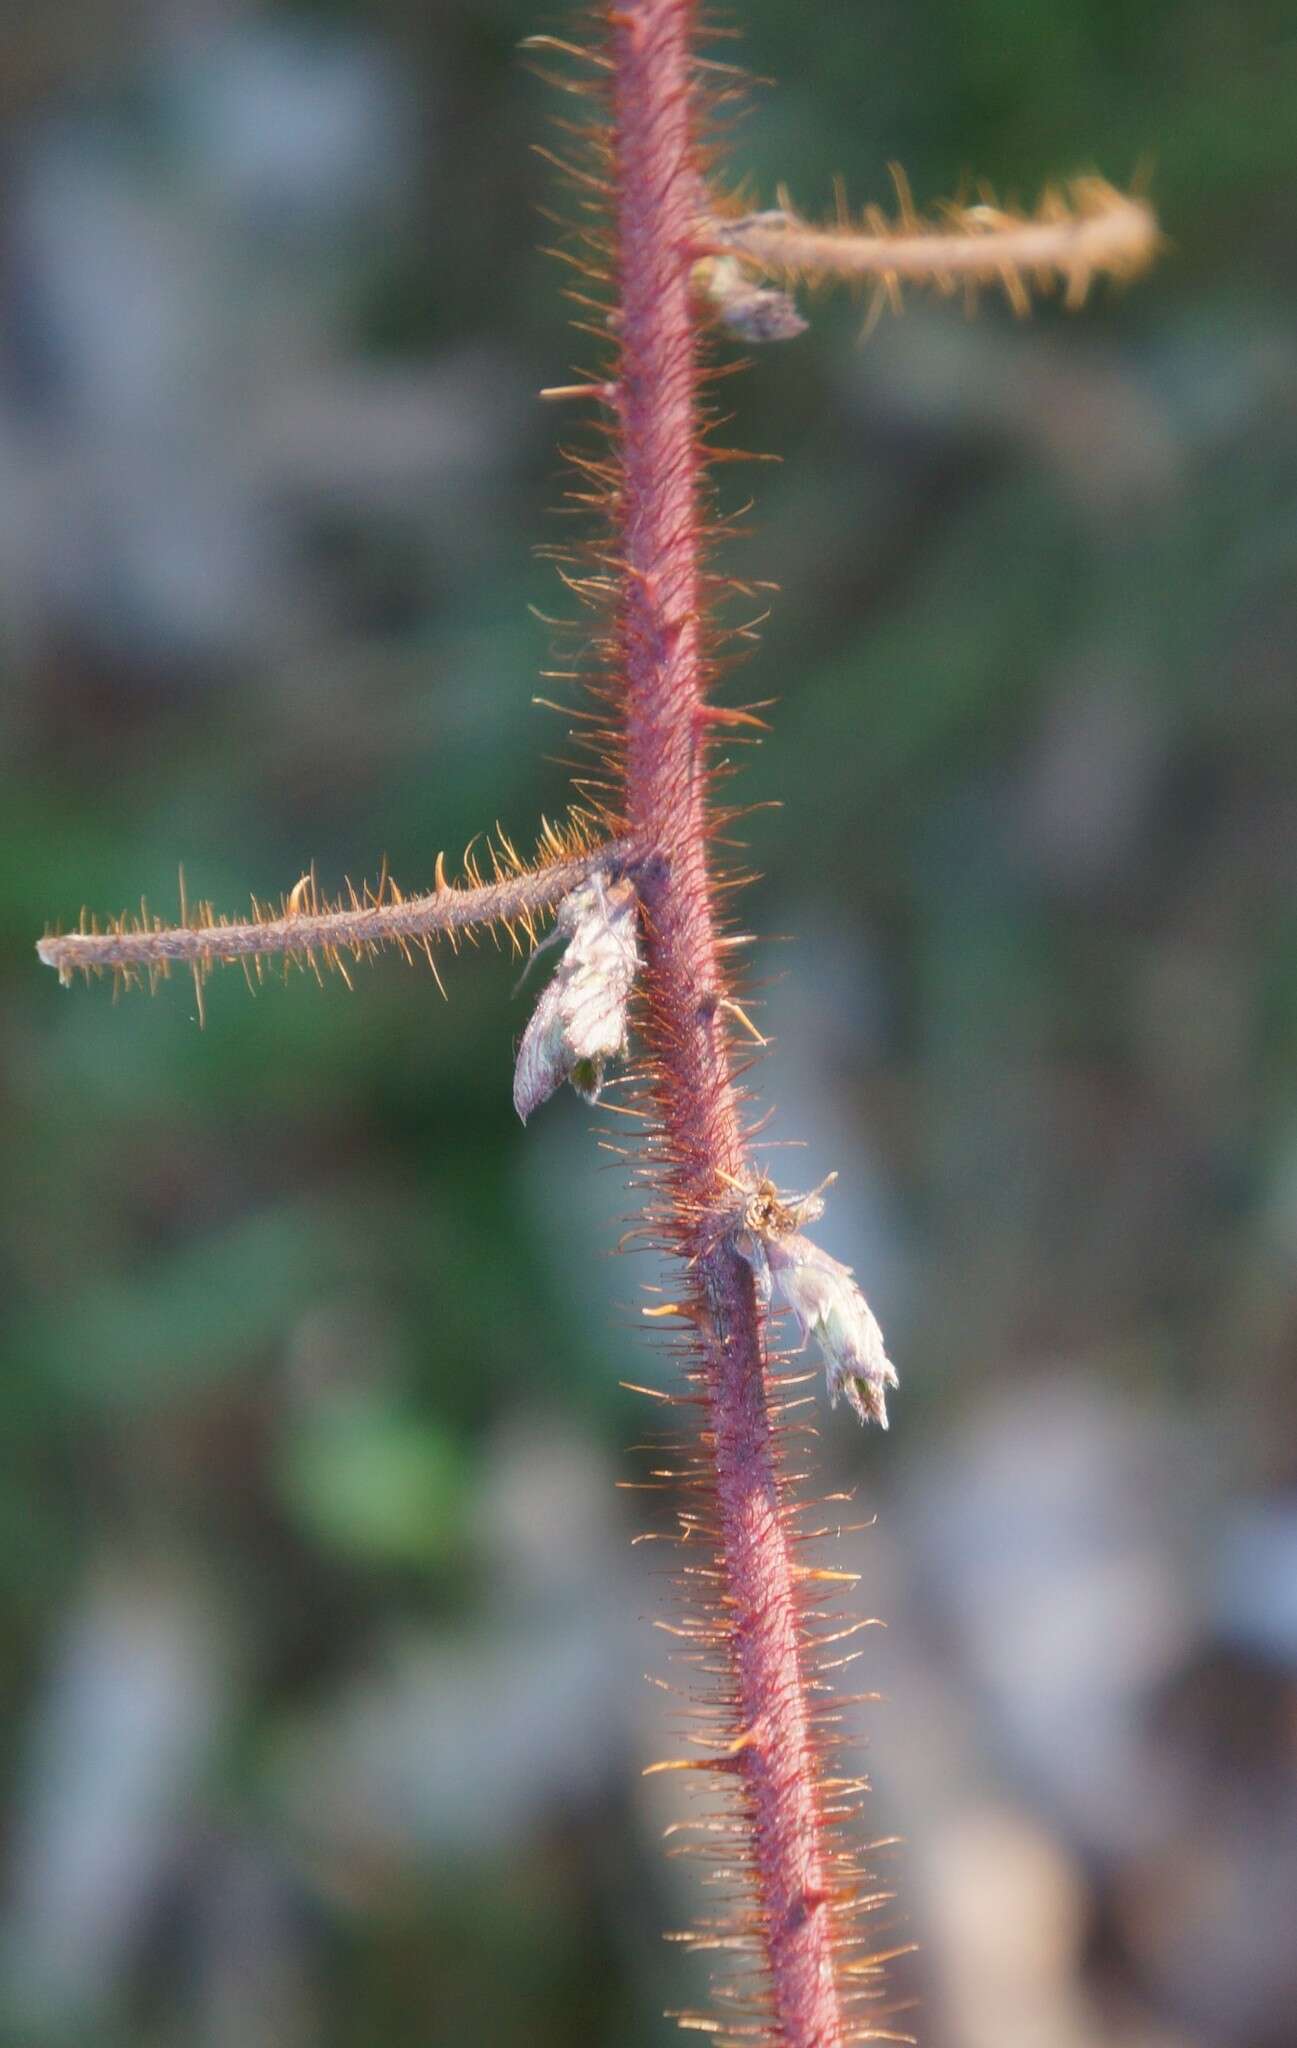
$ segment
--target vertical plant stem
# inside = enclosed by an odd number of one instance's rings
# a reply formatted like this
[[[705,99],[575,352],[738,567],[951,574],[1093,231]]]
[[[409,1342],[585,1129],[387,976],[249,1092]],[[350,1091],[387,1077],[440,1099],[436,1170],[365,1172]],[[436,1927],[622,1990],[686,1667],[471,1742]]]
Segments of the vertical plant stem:
[[[742,1743],[728,1761],[741,1777],[767,1982],[778,2039],[790,2048],[838,2048],[846,2037],[832,1962],[832,1899],[801,1650],[796,1577],[781,1498],[760,1318],[751,1272],[716,1223],[728,1177],[743,1170],[744,1141],[721,1001],[723,984],[708,874],[701,552],[703,531],[698,352],[690,290],[698,171],[690,63],[695,10],[690,0],[622,0],[608,12],[613,81],[617,269],[620,283],[621,551],[625,566],[617,645],[625,686],[626,808],[630,836],[661,851],[661,865],[642,885],[646,915],[646,993],[656,1106],[669,1158],[676,1244],[694,1273],[733,1670],[730,1678]]]

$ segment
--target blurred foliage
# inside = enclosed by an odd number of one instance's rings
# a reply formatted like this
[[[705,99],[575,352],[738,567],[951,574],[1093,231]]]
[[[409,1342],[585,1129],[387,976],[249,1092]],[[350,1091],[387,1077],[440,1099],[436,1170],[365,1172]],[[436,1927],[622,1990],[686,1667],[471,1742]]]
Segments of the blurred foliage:
[[[390,866],[412,888],[497,817],[518,837],[564,801],[561,728],[530,704],[556,594],[533,554],[560,490],[552,414],[529,400],[579,353],[543,242],[550,178],[529,149],[559,106],[517,54],[541,20],[524,0],[334,0],[202,10],[23,1],[0,21],[0,470],[0,1104],[5,1136],[0,1262],[7,1313],[0,1395],[0,1742],[14,1801],[10,1942],[80,1891],[38,1852],[55,1807],[40,1746],[101,1575],[168,1573],[215,1623],[224,1676],[132,1913],[66,1999],[17,1971],[5,2039],[332,2048],[667,2041],[658,2012],[692,1982],[656,1935],[682,1908],[632,1798],[639,1701],[584,1739],[589,1779],[537,1776],[516,1833],[440,1853],[435,1812],[410,1832],[345,1815],[319,1847],[302,1815],[347,1802],[328,1774],[293,1808],[274,1762],[287,1725],[326,1726],[403,1630],[478,1652],[497,1703],[513,1690],[489,1659],[531,1617],[599,1620],[583,1573],[604,1563],[633,1614],[660,1598],[631,1568],[609,1480],[643,1421],[618,1381],[652,1374],[629,1330],[639,1273],[607,1261],[630,1200],[565,1101],[523,1134],[509,1109],[514,961],[471,952],[450,966],[450,994],[388,962],[341,986],[212,984],[204,1034],[179,983],[149,1001],[59,989],[30,952],[45,921],[188,891],[232,908],[290,885],[313,858],[328,884]],[[801,1183],[836,1168],[868,1198],[839,1249],[877,1291],[904,1384],[888,1446],[826,1432],[825,1462],[881,1498],[893,1455],[919,1459],[990,1399],[1064,1359],[1164,1400],[1211,1439],[1228,1491],[1292,1485],[1297,1223],[1297,778],[1297,253],[1290,230],[1297,43],[1290,9],[1265,1],[747,5],[744,54],[764,86],[732,138],[735,169],[827,210],[836,173],[859,202],[884,198],[893,157],[924,201],[981,177],[1019,197],[1078,167],[1149,178],[1170,245],[1139,289],[1021,326],[988,301],[975,324],[921,302],[859,346],[860,311],[825,302],[809,335],[726,387],[734,443],[769,451],[741,569],[784,586],[745,682],[780,705],[743,782],[762,882],[747,898],[765,991],[780,1045],[759,1073],[784,1137],[812,1139]],[[544,1518],[501,1523],[502,1442],[542,1415],[583,1445],[604,1519],[538,1582]],[[101,202],[158,292],[138,331],[94,262]],[[176,325],[155,408],[111,410],[149,318]],[[356,160],[282,157],[331,92]],[[347,95],[363,77],[393,162],[367,195],[371,112]],[[275,1909],[226,1926],[246,1858]],[[535,1703],[518,1690],[511,1744],[531,1739]],[[167,558],[161,596],[126,570]],[[236,1984],[219,1967],[231,1944],[253,1960]],[[638,1684],[610,1649],[614,1697]]]

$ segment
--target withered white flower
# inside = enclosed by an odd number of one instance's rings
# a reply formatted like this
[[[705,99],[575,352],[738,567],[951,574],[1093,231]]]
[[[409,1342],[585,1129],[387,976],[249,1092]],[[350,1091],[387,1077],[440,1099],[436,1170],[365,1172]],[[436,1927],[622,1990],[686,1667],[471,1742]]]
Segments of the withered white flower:
[[[887,1430],[886,1390],[899,1384],[896,1372],[886,1355],[882,1331],[848,1268],[803,1236],[796,1234],[769,1240],[763,1248],[775,1294],[797,1319],[804,1342],[815,1336],[824,1359],[831,1405],[843,1396],[862,1422],[873,1420]]]
[[[762,1181],[748,1200],[734,1243],[753,1269],[759,1298],[766,1304],[774,1298],[797,1319],[804,1347],[814,1336],[823,1356],[831,1405],[842,1395],[862,1422],[873,1420],[887,1430],[886,1393],[900,1383],[886,1352],[881,1329],[854,1279],[852,1269],[832,1257],[798,1231],[797,1225],[824,1212],[819,1191],[784,1202],[769,1181]]]
[[[555,930],[545,946],[566,939],[566,948],[527,1025],[518,1050],[513,1087],[514,1106],[523,1122],[566,1081],[590,1104],[599,1100],[607,1061],[625,1056],[628,1039],[628,1002],[640,962],[634,885],[627,879],[611,881],[599,874],[564,898],[557,909]]]
[[[789,340],[806,331],[807,323],[801,316],[791,295],[783,290],[757,282],[733,255],[707,259],[699,268],[706,295],[726,326],[745,340],[756,344]]]

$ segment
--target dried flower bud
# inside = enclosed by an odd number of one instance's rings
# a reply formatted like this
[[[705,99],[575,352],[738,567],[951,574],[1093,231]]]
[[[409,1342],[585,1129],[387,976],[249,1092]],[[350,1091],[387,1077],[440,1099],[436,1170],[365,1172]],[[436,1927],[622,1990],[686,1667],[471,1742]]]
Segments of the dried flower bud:
[[[566,948],[527,1025],[518,1051],[513,1088],[514,1105],[523,1122],[567,1080],[588,1103],[598,1101],[607,1061],[624,1056],[628,1045],[628,1001],[640,964],[634,886],[629,880],[609,881],[598,875],[566,896],[557,908],[555,932],[546,944],[566,939]]]
[[[725,256],[708,260],[698,267],[706,296],[726,326],[743,339],[756,344],[793,339],[808,327],[790,293],[756,282],[735,257]]]
[[[862,1422],[873,1420],[887,1430],[886,1390],[899,1384],[896,1372],[886,1355],[882,1331],[848,1268],[803,1236],[796,1234],[771,1240],[763,1248],[776,1295],[797,1319],[804,1342],[815,1336],[825,1362],[828,1389],[832,1406],[842,1394]]]
[[[747,1201],[733,1242],[753,1269],[758,1296],[767,1305],[774,1297],[797,1318],[804,1347],[814,1335],[824,1360],[831,1405],[842,1395],[862,1422],[873,1420],[887,1430],[886,1389],[898,1386],[898,1376],[886,1353],[881,1329],[848,1268],[798,1232],[797,1224],[823,1214],[820,1190],[785,1201],[769,1181],[761,1181]]]

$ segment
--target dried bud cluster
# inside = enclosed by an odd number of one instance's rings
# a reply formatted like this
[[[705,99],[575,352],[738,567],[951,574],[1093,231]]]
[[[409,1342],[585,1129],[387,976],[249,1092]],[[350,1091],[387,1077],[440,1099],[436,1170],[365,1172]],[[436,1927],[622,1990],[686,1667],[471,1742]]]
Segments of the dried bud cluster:
[[[748,1196],[735,1237],[736,1248],[753,1269],[759,1298],[768,1305],[773,1296],[796,1317],[804,1346],[814,1335],[824,1360],[831,1404],[843,1396],[862,1422],[873,1420],[887,1430],[886,1392],[899,1384],[895,1369],[887,1357],[882,1332],[849,1269],[800,1233],[799,1225],[824,1213],[820,1190],[784,1201],[772,1183],[763,1179]]]
[[[725,255],[705,260],[697,266],[696,276],[705,296],[726,326],[743,340],[756,344],[793,339],[808,328],[789,292],[757,281],[736,257]]]
[[[609,880],[599,873],[559,902],[555,931],[545,945],[567,940],[564,954],[529,1020],[518,1050],[513,1087],[514,1106],[525,1124],[532,1111],[567,1082],[590,1104],[599,1100],[607,1061],[625,1056],[628,1040],[628,1003],[640,963],[634,886],[629,879]]]

